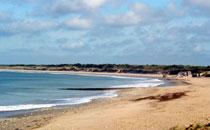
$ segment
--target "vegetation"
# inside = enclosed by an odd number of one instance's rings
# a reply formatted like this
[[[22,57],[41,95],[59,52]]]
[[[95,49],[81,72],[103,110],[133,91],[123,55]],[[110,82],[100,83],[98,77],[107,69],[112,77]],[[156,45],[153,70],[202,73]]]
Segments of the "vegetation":
[[[186,127],[179,127],[177,126],[170,129],[171,130],[210,130],[210,123],[206,124],[201,124],[197,123],[199,124],[192,124],[185,128]]]
[[[21,64],[13,65],[0,65],[0,69],[14,69],[33,70],[37,70],[62,71],[79,71],[98,72],[116,72],[121,73],[119,72],[132,73],[153,74],[160,73],[165,73],[173,75],[177,74],[182,71],[190,71],[193,73],[205,73],[209,71],[210,71],[210,66],[199,66],[179,65],[139,65],[119,64],[82,64],[76,63],[78,64],[69,64],[49,65],[25,65]]]

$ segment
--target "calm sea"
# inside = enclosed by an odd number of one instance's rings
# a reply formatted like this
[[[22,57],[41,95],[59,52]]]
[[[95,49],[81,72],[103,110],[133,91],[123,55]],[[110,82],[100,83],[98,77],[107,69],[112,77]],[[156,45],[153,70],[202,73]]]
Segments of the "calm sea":
[[[58,106],[73,105],[90,102],[95,99],[102,98],[110,98],[118,96],[114,91],[91,91],[65,90],[65,88],[100,88],[115,87],[113,88],[120,87],[153,87],[158,85],[163,84],[163,81],[157,79],[145,78],[119,77],[121,76],[94,75],[81,75],[61,74],[39,73],[33,73],[11,72],[5,72],[1,71],[0,74],[0,117],[16,111],[22,111],[43,108],[53,107]]]

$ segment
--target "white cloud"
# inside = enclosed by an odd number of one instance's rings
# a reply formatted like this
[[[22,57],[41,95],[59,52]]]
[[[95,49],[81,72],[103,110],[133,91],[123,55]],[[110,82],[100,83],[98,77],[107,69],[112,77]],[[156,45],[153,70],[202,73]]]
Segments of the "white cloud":
[[[210,15],[209,10],[210,12],[210,1],[208,0],[183,0],[183,7],[188,9],[187,11],[190,15],[198,17],[202,16],[207,17],[209,17]]]
[[[1,11],[0,12],[0,21],[3,22],[9,22],[7,21],[11,20],[11,17],[10,19],[11,15],[9,12]]]
[[[150,8],[145,4],[141,3],[135,3],[131,5],[130,4],[130,9],[134,12],[142,14],[145,13],[143,14],[148,13],[150,12]]]
[[[152,10],[145,4],[137,2],[138,3],[134,3],[129,6],[129,10],[126,12],[122,14],[114,15],[110,15],[105,17],[105,22],[109,25],[119,27],[126,26],[124,27],[129,26],[134,26],[139,24],[145,21],[146,21],[147,17],[150,17],[151,16]]]
[[[169,13],[167,14],[171,17],[175,17],[178,16],[178,17],[183,16],[187,14],[187,9],[184,7],[180,7],[182,8],[178,7],[178,6],[176,2],[172,2],[168,4],[165,10],[167,10],[165,11]]]
[[[195,6],[206,8],[210,9],[210,1],[208,0],[187,0],[188,3]]]
[[[194,59],[202,61],[206,57],[205,62],[208,61],[210,54],[210,37],[209,24],[203,25],[199,25],[205,22],[205,21],[209,23],[210,0],[185,0],[181,3],[176,0],[172,2],[164,1],[164,4],[157,7],[147,2],[141,2],[136,0],[1,0],[11,5],[1,10],[4,10],[13,13],[13,15],[9,15],[0,12],[0,30],[1,46],[2,50],[5,50],[5,45],[7,45],[8,50],[18,48],[25,47],[29,50],[35,50],[37,55],[41,55],[40,52],[44,50],[44,53],[54,56],[57,55],[66,55],[67,59],[73,57],[83,54],[86,56],[84,61],[87,61],[87,57],[94,61],[102,60],[107,62],[108,60],[118,62],[120,56],[130,55],[130,57],[124,57],[125,61],[129,61],[143,63],[147,63],[139,58],[139,54],[141,54],[144,60],[151,59],[152,63],[155,61],[154,57],[167,57],[165,58],[159,58],[164,63],[174,63],[174,61],[177,57],[183,60],[183,56],[192,56],[189,58]],[[106,54],[110,56],[106,59],[100,58]],[[118,1],[119,4],[114,5],[112,1]],[[198,54],[202,54],[197,58],[193,58]],[[45,52],[48,48],[52,52]],[[70,31],[74,29],[80,29],[76,31]],[[26,34],[34,34],[30,37]],[[40,49],[43,46],[47,49]],[[8,15],[11,20],[7,20]],[[55,50],[60,52],[55,54]],[[114,55],[117,59],[112,59]],[[174,55],[176,58],[171,60]],[[54,58],[49,58],[45,60],[53,59]],[[15,10],[11,8],[15,6]],[[36,11],[36,15],[32,13]],[[196,11],[198,15],[194,15]],[[94,58],[98,55],[98,59]],[[61,59],[65,62],[62,56]],[[46,35],[39,35],[40,33]],[[8,43],[13,43],[15,44],[6,44]]]
[[[84,13],[93,12],[95,11],[107,3],[107,1],[110,1],[108,0],[62,0],[56,1],[58,0],[53,0],[50,5],[49,3],[47,6],[49,7],[48,13],[50,11],[52,13],[56,15],[64,14],[79,13]],[[44,8],[46,8],[45,6]]]
[[[87,19],[80,18],[76,17],[77,18],[70,19],[66,21],[65,20],[65,24],[68,28],[73,29],[87,29],[91,28],[92,24],[91,26],[91,20]]]
[[[106,24],[113,26],[119,27],[124,26],[132,26],[137,25],[140,21],[141,23],[141,17],[137,14],[132,11],[130,11],[124,14],[118,15],[114,15],[106,16],[105,19]]]
[[[100,7],[106,3],[108,1],[106,0],[84,0],[81,2],[85,4],[87,8],[91,9],[95,9]]]
[[[22,21],[14,21],[10,23],[8,23],[2,28],[0,28],[0,30],[4,30],[5,33],[13,34],[24,33],[31,33],[45,31],[55,28],[59,25],[58,24],[54,22],[48,21],[43,21],[37,20],[39,21],[33,20],[26,20]]]
[[[49,11],[56,14],[62,14],[75,12],[79,11],[83,8],[83,4],[82,6],[79,2],[74,1],[60,0],[59,1],[55,1],[48,5],[49,7]]]
[[[201,46],[197,45],[193,48],[193,51],[198,52],[202,52],[203,50],[203,48]]]
[[[78,49],[84,46],[84,43],[80,41],[79,42],[71,43],[64,43],[59,46],[61,49]]]
[[[106,23],[113,26],[120,27],[124,26],[125,27],[129,26],[144,25],[159,23],[167,20],[168,18],[168,14],[170,13],[168,9],[164,10],[158,9],[153,8],[145,4],[138,2],[137,2],[130,5],[128,11],[122,14],[112,15],[106,16],[105,19]],[[173,15],[175,14],[170,14]]]

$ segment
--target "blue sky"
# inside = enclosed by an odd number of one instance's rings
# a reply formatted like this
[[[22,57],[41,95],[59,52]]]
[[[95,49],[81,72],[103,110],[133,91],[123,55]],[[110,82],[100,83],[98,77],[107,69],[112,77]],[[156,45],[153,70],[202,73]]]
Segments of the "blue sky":
[[[179,64],[202,65],[210,65],[210,1],[204,0],[58,0],[1,0],[0,5],[0,64],[49,64],[72,63],[114,63],[145,64]]]

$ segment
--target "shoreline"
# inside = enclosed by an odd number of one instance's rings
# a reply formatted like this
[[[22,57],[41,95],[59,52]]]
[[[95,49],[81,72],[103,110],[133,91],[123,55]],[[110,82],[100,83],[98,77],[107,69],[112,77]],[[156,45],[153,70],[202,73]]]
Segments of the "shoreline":
[[[69,106],[65,108],[57,109],[43,109],[27,115],[23,116],[8,118],[4,119],[0,119],[0,129],[14,130],[16,128],[26,130],[36,129],[39,130],[50,130],[62,129],[66,129],[71,127],[77,129],[102,129],[107,129],[114,130],[118,128],[130,129],[132,125],[126,124],[125,126],[120,123],[122,118],[124,122],[136,122],[136,124],[131,128],[148,128],[156,130],[164,128],[161,124],[153,126],[149,126],[149,122],[142,126],[137,122],[142,122],[140,117],[137,118],[134,116],[128,118],[123,116],[130,116],[130,115],[144,112],[145,113],[151,114],[151,112],[148,113],[147,109],[157,114],[160,113],[166,104],[172,102],[176,102],[180,100],[184,102],[191,92],[196,91],[197,88],[191,87],[199,85],[194,85],[193,78],[180,80],[174,79],[173,77],[168,80],[175,83],[175,86],[171,87],[165,87],[143,88],[138,88],[122,90],[118,91],[119,97],[109,99],[100,99],[87,103],[78,105],[73,107]],[[155,100],[161,100],[162,97],[157,95],[163,95],[166,93],[177,93],[182,92],[187,94],[187,95],[174,100],[170,100],[166,102],[161,102],[159,103]],[[177,121],[173,121],[175,123],[165,126],[165,128],[170,128],[178,125],[183,126],[188,126],[190,123],[186,121],[182,121],[185,123],[177,123]],[[210,121],[210,117],[206,116],[205,120],[198,117],[197,120],[201,120],[197,123],[205,123]],[[98,118],[104,120],[103,124],[99,123],[97,126],[90,125],[95,122],[97,122]],[[154,122],[155,118],[153,120],[151,115],[143,115],[147,120],[150,120],[150,122]],[[125,115],[123,114],[118,114],[114,111],[120,111],[128,114]],[[85,119],[86,116],[91,118],[89,124]],[[112,117],[103,117],[107,114],[108,116],[111,112]],[[58,126],[59,123],[64,124],[64,126]],[[109,124],[112,122],[108,121],[109,120],[113,121],[113,125]],[[166,122],[168,122],[166,118],[162,119]],[[191,123],[195,123],[196,121],[192,122],[192,119],[190,119]],[[74,124],[69,126],[69,122]],[[206,113],[210,115],[210,112],[207,111]],[[175,114],[175,120],[178,117]],[[206,108],[210,108],[208,104]],[[205,78],[205,80],[210,81],[210,80]],[[77,120],[71,120],[75,118]],[[144,76],[143,74],[139,77]],[[123,74],[124,76],[128,74]],[[153,76],[150,78],[154,78]]]
[[[91,105],[89,104],[94,104],[100,101],[105,102],[103,101],[111,100],[114,98],[120,98],[122,93],[122,91],[127,91],[131,89],[136,89],[136,87],[134,88],[126,88],[122,90],[120,88],[115,90],[115,92],[117,95],[118,96],[110,97],[106,97],[102,98],[94,99],[89,102],[81,103],[82,104],[69,105],[61,106],[57,106],[46,108],[41,108],[33,110],[28,110],[24,112],[24,111],[14,115],[8,116],[4,116],[0,118],[0,125],[1,123],[3,127],[6,121],[6,124],[9,124],[10,120],[18,119],[25,120],[24,118],[29,118],[33,119],[35,117],[40,115],[44,115],[43,119],[49,116],[51,120],[51,116],[50,116],[47,114],[51,112],[54,113],[56,115],[65,111],[67,111],[70,109],[80,109],[84,107]],[[157,75],[132,74],[126,73],[105,73],[97,72],[99,73],[91,72],[87,72],[79,71],[81,72],[67,71],[46,71],[28,70],[22,70],[0,69],[0,72],[11,72],[30,73],[40,73],[59,74],[68,74],[72,75],[93,76],[115,76],[119,77],[123,76],[128,77],[134,77],[139,78],[137,77],[144,78],[148,78],[161,79],[161,76]],[[162,85],[157,85],[160,86]],[[52,117],[54,117],[53,115]],[[24,119],[21,119],[22,118]]]
[[[39,104],[32,106],[33,104],[20,105],[14,106],[8,106],[10,111],[6,111],[6,108],[2,107],[3,111],[1,111],[1,115],[4,111],[6,113],[6,112],[10,113],[14,112],[14,114],[10,114],[13,115],[19,115],[22,113],[26,113],[23,111],[33,111],[37,109],[47,108],[51,108],[65,106],[72,106],[81,104],[85,104],[91,102],[94,100],[108,98],[113,98],[118,96],[117,90],[118,91],[125,89],[132,89],[140,87],[148,87],[167,86],[164,84],[168,84],[169,82],[164,81],[166,80],[161,79],[159,75],[154,75],[156,74],[150,75],[135,74],[125,73],[104,73],[98,72],[100,73],[90,72],[86,72],[82,71],[78,72],[70,71],[49,71],[29,70],[24,70],[4,69],[0,69],[0,72],[8,72],[27,73],[37,73],[56,74],[74,75],[87,76],[96,76],[103,77],[122,78],[136,78],[134,79],[142,78],[159,79],[160,81],[160,83],[154,84],[149,84],[144,86],[142,83],[138,84],[139,83],[134,84],[122,85],[110,87],[98,88],[73,88],[61,88],[61,90],[69,90],[88,91],[104,91],[104,94],[91,97],[83,97],[85,98],[78,102],[78,103],[66,105],[65,104],[61,105],[57,104],[40,104],[40,106],[38,106]],[[1,117],[8,117],[7,114],[3,114]],[[19,107],[17,108],[12,108],[14,107]],[[21,107],[24,107],[22,110]],[[11,117],[10,116],[8,113],[9,117]],[[147,85],[152,85],[150,86]]]
[[[109,72],[95,72],[79,71],[53,71],[43,70],[45,71],[41,70],[28,70],[12,69],[0,69],[0,72],[15,72],[30,73],[42,73],[57,74],[68,74],[72,75],[70,74],[77,75],[85,75],[83,76],[88,75],[89,77],[89,73],[91,75],[97,75],[101,76],[105,75],[106,77],[106,75],[115,76],[123,76],[134,77],[153,78],[158,78],[158,79],[162,78],[162,75],[160,74],[148,74],[132,73],[125,73]],[[170,78],[172,78],[171,76]]]
[[[88,88],[84,90],[98,91],[108,91],[102,95],[98,95],[99,97],[90,99],[87,97],[89,101],[82,102],[77,104],[67,105],[54,105],[56,106],[38,108],[15,110],[10,112],[8,111],[2,111],[1,114],[2,114],[0,118],[0,119],[18,117],[31,114],[32,113],[36,113],[36,111],[41,111],[47,109],[55,109],[59,108],[72,107],[90,103],[95,101],[98,100],[109,99],[118,97],[119,95],[118,93],[121,91],[129,89],[133,89],[138,88],[138,86],[137,84],[135,88],[131,85],[128,85],[133,87],[121,87],[105,88],[101,88],[97,89],[93,88]],[[81,72],[67,71],[50,71],[24,70],[5,69],[0,69],[0,72],[9,72],[28,73],[38,73],[57,74],[78,75],[85,76],[106,76],[111,77],[116,76],[116,78],[132,77],[139,78],[146,78],[144,77],[155,79],[159,79],[161,78],[154,78],[160,76],[148,75],[144,75],[124,73],[104,73],[98,72],[100,73],[91,72],[87,72],[79,71]],[[153,87],[163,87],[169,85],[169,82],[164,81],[166,80],[160,79],[165,83],[163,83],[161,84]],[[13,114],[6,114],[7,112],[10,113],[15,113]],[[146,87],[139,86],[139,87],[144,88]],[[73,89],[80,90],[80,89],[73,88]],[[69,90],[67,87],[66,90]],[[108,94],[112,93],[111,94],[111,95]],[[83,90],[82,88],[81,90]]]
[[[127,90],[120,91],[120,97],[104,102],[97,102],[92,104],[87,107],[82,107],[85,109],[81,109],[74,113],[70,111],[53,119],[46,125],[35,130],[46,130],[69,129],[96,130],[100,129],[109,130],[123,129],[127,130],[134,129],[147,129],[154,130],[171,129],[175,128],[180,127],[180,130],[184,129],[192,125],[202,124],[206,124],[210,123],[210,111],[209,96],[210,89],[208,86],[210,83],[208,78],[191,78],[185,80],[184,84],[181,80],[177,80],[176,79],[177,83],[175,87],[168,87],[146,88],[139,88]],[[102,122],[98,122],[99,119]]]

